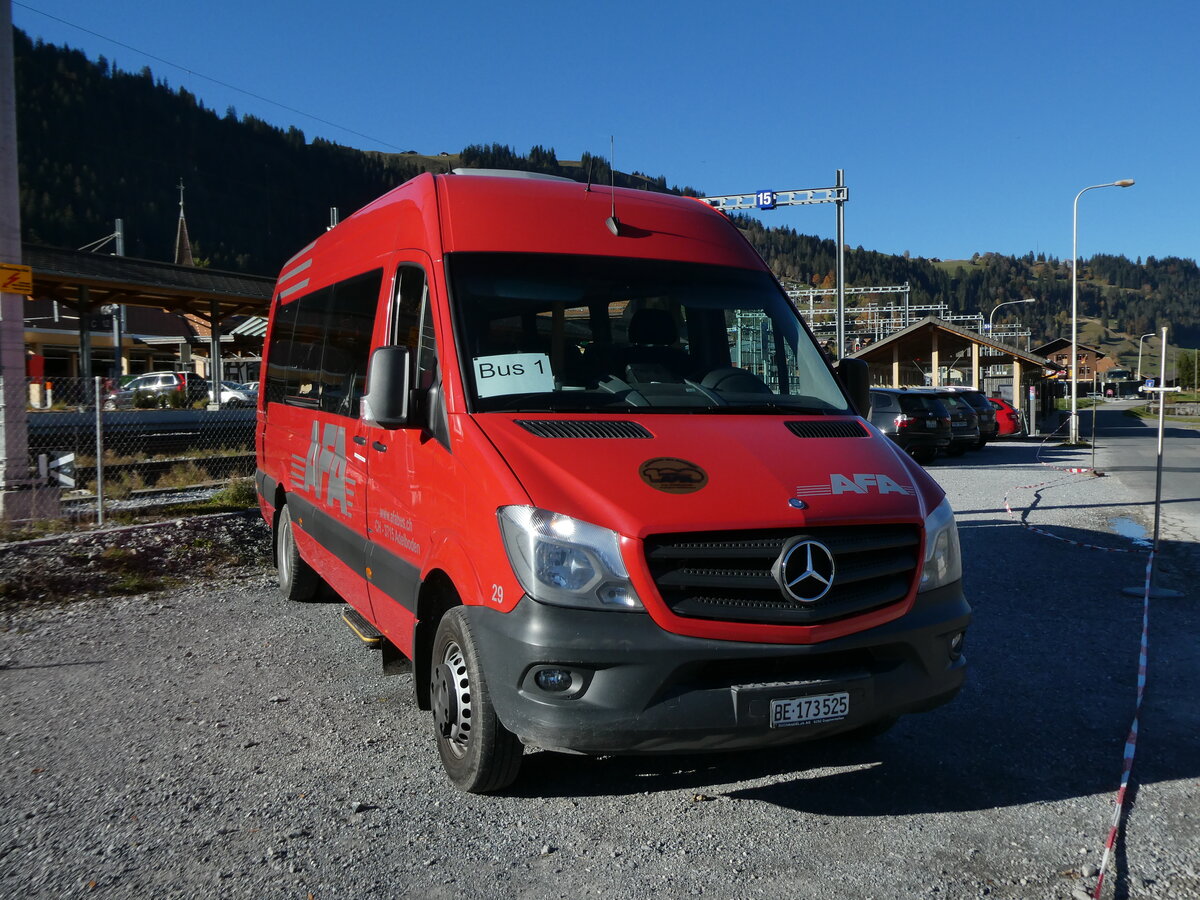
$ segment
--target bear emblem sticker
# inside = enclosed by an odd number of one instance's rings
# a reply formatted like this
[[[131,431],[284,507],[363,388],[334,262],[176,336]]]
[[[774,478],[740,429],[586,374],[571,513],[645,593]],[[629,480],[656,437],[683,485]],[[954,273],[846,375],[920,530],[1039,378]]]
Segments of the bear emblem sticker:
[[[697,464],[678,458],[655,458],[645,461],[639,468],[639,475],[646,484],[657,490],[672,494],[692,493],[698,491],[708,483],[707,473]]]

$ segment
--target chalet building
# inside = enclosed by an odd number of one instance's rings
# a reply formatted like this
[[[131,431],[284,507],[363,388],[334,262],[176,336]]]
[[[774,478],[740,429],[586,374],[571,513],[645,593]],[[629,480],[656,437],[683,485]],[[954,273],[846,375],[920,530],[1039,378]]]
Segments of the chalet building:
[[[1034,354],[1044,357],[1060,366],[1059,370],[1046,372],[1046,377],[1055,378],[1069,385],[1071,361],[1071,340],[1064,338],[1057,338],[1051,342],[1033,349]],[[1116,364],[1115,360],[1106,360],[1106,354],[1099,349],[1077,341],[1078,361],[1077,377],[1080,383],[1091,383],[1096,374]]]
[[[1139,382],[1127,368],[1122,367],[1118,360],[1107,356],[1101,349],[1077,342],[1078,358],[1078,376],[1077,396],[1095,392],[1118,397],[1136,395]],[[1058,338],[1032,351],[1064,368],[1056,373],[1047,370],[1046,378],[1057,385],[1058,396],[1068,396],[1070,392],[1070,370],[1071,340],[1064,338]]]

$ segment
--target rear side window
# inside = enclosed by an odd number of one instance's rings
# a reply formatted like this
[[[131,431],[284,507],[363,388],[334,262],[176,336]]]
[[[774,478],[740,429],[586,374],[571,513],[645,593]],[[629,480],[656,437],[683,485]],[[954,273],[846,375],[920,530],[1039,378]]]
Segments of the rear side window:
[[[926,412],[943,417],[947,413],[938,398],[928,395],[913,394],[900,396],[901,409],[908,413],[921,413]]]
[[[945,395],[940,398],[941,402],[952,412],[956,411],[962,413],[967,413],[974,414],[974,410],[968,402],[962,398],[956,395]]]
[[[981,393],[973,392],[962,392],[961,397],[973,408],[980,411],[985,411],[989,409],[990,405],[987,399]]]
[[[357,418],[359,403],[364,390],[367,364],[383,272],[377,269],[309,293],[292,302],[277,306],[267,355],[266,400]]]

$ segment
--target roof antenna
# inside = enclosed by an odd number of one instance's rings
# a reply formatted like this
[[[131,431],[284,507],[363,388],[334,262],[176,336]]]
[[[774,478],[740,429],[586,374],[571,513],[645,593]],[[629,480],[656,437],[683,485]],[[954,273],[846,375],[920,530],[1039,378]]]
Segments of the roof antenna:
[[[610,134],[610,182],[611,214],[605,223],[607,227],[614,236],[619,236],[621,223],[616,215],[615,204],[615,142],[614,137]]]

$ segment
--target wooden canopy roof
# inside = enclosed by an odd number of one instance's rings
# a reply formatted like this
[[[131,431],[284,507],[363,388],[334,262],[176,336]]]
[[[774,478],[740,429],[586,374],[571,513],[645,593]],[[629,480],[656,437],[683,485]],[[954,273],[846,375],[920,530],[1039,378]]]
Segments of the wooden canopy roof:
[[[33,270],[33,298],[55,300],[77,310],[94,309],[101,304],[119,304],[163,309],[175,313],[193,315],[212,325],[214,303],[218,321],[234,316],[267,314],[274,283],[274,278],[95,253],[23,244],[23,262]]]

